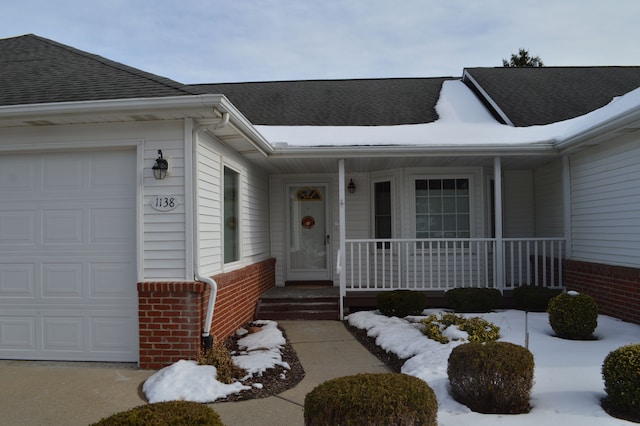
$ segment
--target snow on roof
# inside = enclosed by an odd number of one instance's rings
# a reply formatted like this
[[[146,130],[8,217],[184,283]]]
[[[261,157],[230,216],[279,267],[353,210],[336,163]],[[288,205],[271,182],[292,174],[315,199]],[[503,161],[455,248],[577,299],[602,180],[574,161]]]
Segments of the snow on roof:
[[[352,146],[422,146],[427,147],[460,146],[503,146],[548,143],[556,143],[595,127],[599,126],[621,115],[640,109],[640,88],[614,99],[606,106],[577,118],[551,124],[518,128],[502,124],[495,120],[476,96],[462,81],[444,81],[436,109],[440,118],[432,123],[390,126],[255,126],[260,133],[277,148],[293,147]]]

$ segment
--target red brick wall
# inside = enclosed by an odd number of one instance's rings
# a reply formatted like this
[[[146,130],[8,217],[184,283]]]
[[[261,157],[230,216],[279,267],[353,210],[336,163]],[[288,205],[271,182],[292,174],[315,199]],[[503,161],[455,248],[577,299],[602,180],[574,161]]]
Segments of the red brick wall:
[[[262,262],[251,265],[239,270],[224,274],[220,274],[213,277],[218,285],[218,290],[212,325],[210,332],[215,339],[223,340],[230,336],[241,326],[254,319],[256,304],[260,295],[275,285],[275,259],[269,259]],[[206,304],[209,296],[208,291],[204,302],[206,315]]]
[[[183,359],[195,359],[201,347],[201,335],[206,315],[210,292],[209,287],[203,282],[138,282],[139,313],[140,367],[146,369],[158,369]],[[218,289],[211,332],[215,339],[225,339],[236,331],[239,327],[253,319],[258,298],[262,293],[275,285],[275,259],[269,259],[232,272],[217,275],[213,277],[218,285]]]
[[[571,260],[563,260],[563,284],[567,289],[585,293],[595,298],[600,312],[623,320],[640,324],[640,269]]]
[[[194,359],[200,349],[203,315],[201,299],[205,289],[205,284],[201,282],[138,282],[139,316],[140,367],[146,369],[158,369],[182,359]]]

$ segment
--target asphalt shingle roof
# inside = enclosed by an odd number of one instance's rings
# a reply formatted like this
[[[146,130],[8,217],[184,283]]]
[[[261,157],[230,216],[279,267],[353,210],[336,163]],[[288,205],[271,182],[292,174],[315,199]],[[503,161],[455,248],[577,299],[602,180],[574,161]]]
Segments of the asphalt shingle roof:
[[[183,84],[158,76],[34,35],[23,36],[0,40],[0,105],[13,105],[77,101],[175,96],[192,94]]]
[[[530,67],[500,68],[471,68],[465,69],[506,115],[515,126],[519,127],[548,124],[569,119],[586,114],[607,104],[615,97],[622,95],[640,87],[640,67],[544,67],[534,68]]]
[[[364,126],[426,123],[435,121],[438,117],[435,108],[443,81],[454,78],[398,78],[394,79],[322,80],[239,83],[192,85],[192,90],[202,93],[222,93],[254,124],[292,126],[300,125],[317,126]]]
[[[23,36],[0,40],[0,106],[94,100],[161,97],[203,94],[224,94],[254,125],[371,126],[429,123],[438,119],[435,107],[444,81],[459,79],[454,77],[284,81],[187,85],[156,75],[34,35]],[[465,77],[469,74],[516,127],[551,123],[577,117],[604,106],[614,98],[640,87],[640,67],[566,67],[510,68],[465,68]]]

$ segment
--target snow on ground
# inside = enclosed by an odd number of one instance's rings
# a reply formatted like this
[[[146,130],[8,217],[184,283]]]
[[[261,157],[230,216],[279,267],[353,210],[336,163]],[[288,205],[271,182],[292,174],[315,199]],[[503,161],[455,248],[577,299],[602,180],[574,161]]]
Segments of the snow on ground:
[[[250,388],[239,382],[225,384],[216,380],[217,372],[215,367],[207,365],[197,365],[196,361],[181,360],[160,370],[144,382],[143,391],[150,403],[174,400],[184,400],[198,402],[211,402]],[[255,375],[259,376],[268,369],[280,365],[289,369],[289,365],[282,361],[280,349],[286,344],[286,340],[274,321],[256,321],[252,324],[260,325],[263,330],[250,334],[244,328],[237,331],[245,337],[238,340],[238,345],[244,351],[233,357],[234,363],[248,371],[248,377]],[[258,388],[261,384],[255,384]]]
[[[439,406],[438,419],[439,426],[460,425],[488,426],[493,425],[531,425],[574,424],[599,426],[633,424],[610,416],[600,407],[600,401],[605,395],[601,371],[602,364],[608,353],[622,346],[640,342],[640,326],[623,322],[607,316],[600,316],[596,333],[597,341],[571,341],[554,337],[546,313],[528,313],[529,348],[534,355],[535,363],[535,380],[531,403],[533,408],[530,413],[517,415],[491,415],[475,413],[454,400],[448,393],[447,362],[451,350],[464,342],[453,342],[444,345],[429,339],[421,334],[419,320],[424,317],[388,318],[376,312],[357,312],[348,317],[349,325],[367,330],[368,336],[376,338],[377,345],[407,360],[402,368],[402,372],[424,379],[436,392]],[[521,311],[507,310],[493,313],[469,315],[479,316],[501,327],[501,340],[525,346],[525,313]],[[439,312],[434,310],[426,310],[425,315]]]
[[[411,316],[404,319],[383,316],[377,311],[360,312],[349,315],[348,320],[350,325],[367,331],[368,335],[375,338],[377,345],[406,360],[401,372],[424,379],[436,392],[439,406],[438,419],[439,426],[548,425],[560,424],[590,426],[634,425],[632,423],[611,417],[601,408],[600,401],[605,395],[601,370],[605,357],[612,351],[622,346],[640,342],[640,326],[628,323],[606,316],[600,316],[595,334],[598,340],[586,341],[572,341],[554,337],[546,313],[526,313],[515,310],[507,310],[484,314],[471,314],[467,316],[480,316],[500,327],[501,340],[525,346],[525,324],[528,324],[529,348],[535,357],[535,380],[531,403],[533,408],[530,413],[517,415],[492,415],[476,413],[455,401],[448,393],[447,362],[451,350],[464,342],[457,341],[444,345],[429,339],[420,332],[419,320],[439,310],[425,310],[422,316]],[[182,360],[159,371],[145,382],[143,390],[150,402],[173,400],[188,400],[200,402],[209,402],[246,389],[240,381],[227,386],[215,380],[216,372],[213,366],[199,366],[193,361]],[[251,335],[242,329],[238,331],[245,334],[238,342],[245,350],[233,358],[235,362],[258,376],[277,365],[285,365],[280,356],[280,348],[287,342],[274,321],[260,321],[263,331]],[[463,336],[465,334],[450,330],[450,336]]]

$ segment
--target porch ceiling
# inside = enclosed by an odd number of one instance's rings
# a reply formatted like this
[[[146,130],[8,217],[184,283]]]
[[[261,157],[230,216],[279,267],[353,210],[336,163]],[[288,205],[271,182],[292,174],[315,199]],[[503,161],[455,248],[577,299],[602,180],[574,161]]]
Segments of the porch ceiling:
[[[428,155],[419,155],[391,157],[367,156],[366,149],[362,148],[363,155],[358,157],[344,156],[346,171],[352,173],[361,173],[405,167],[423,168],[436,167],[493,167],[494,155],[471,156],[467,155],[444,155],[440,156]],[[292,174],[297,173],[337,173],[339,156],[323,156],[296,158],[271,157],[267,158],[263,155],[246,155],[252,160],[270,173]],[[529,169],[549,162],[558,157],[556,152],[536,155],[501,155],[503,169]]]

